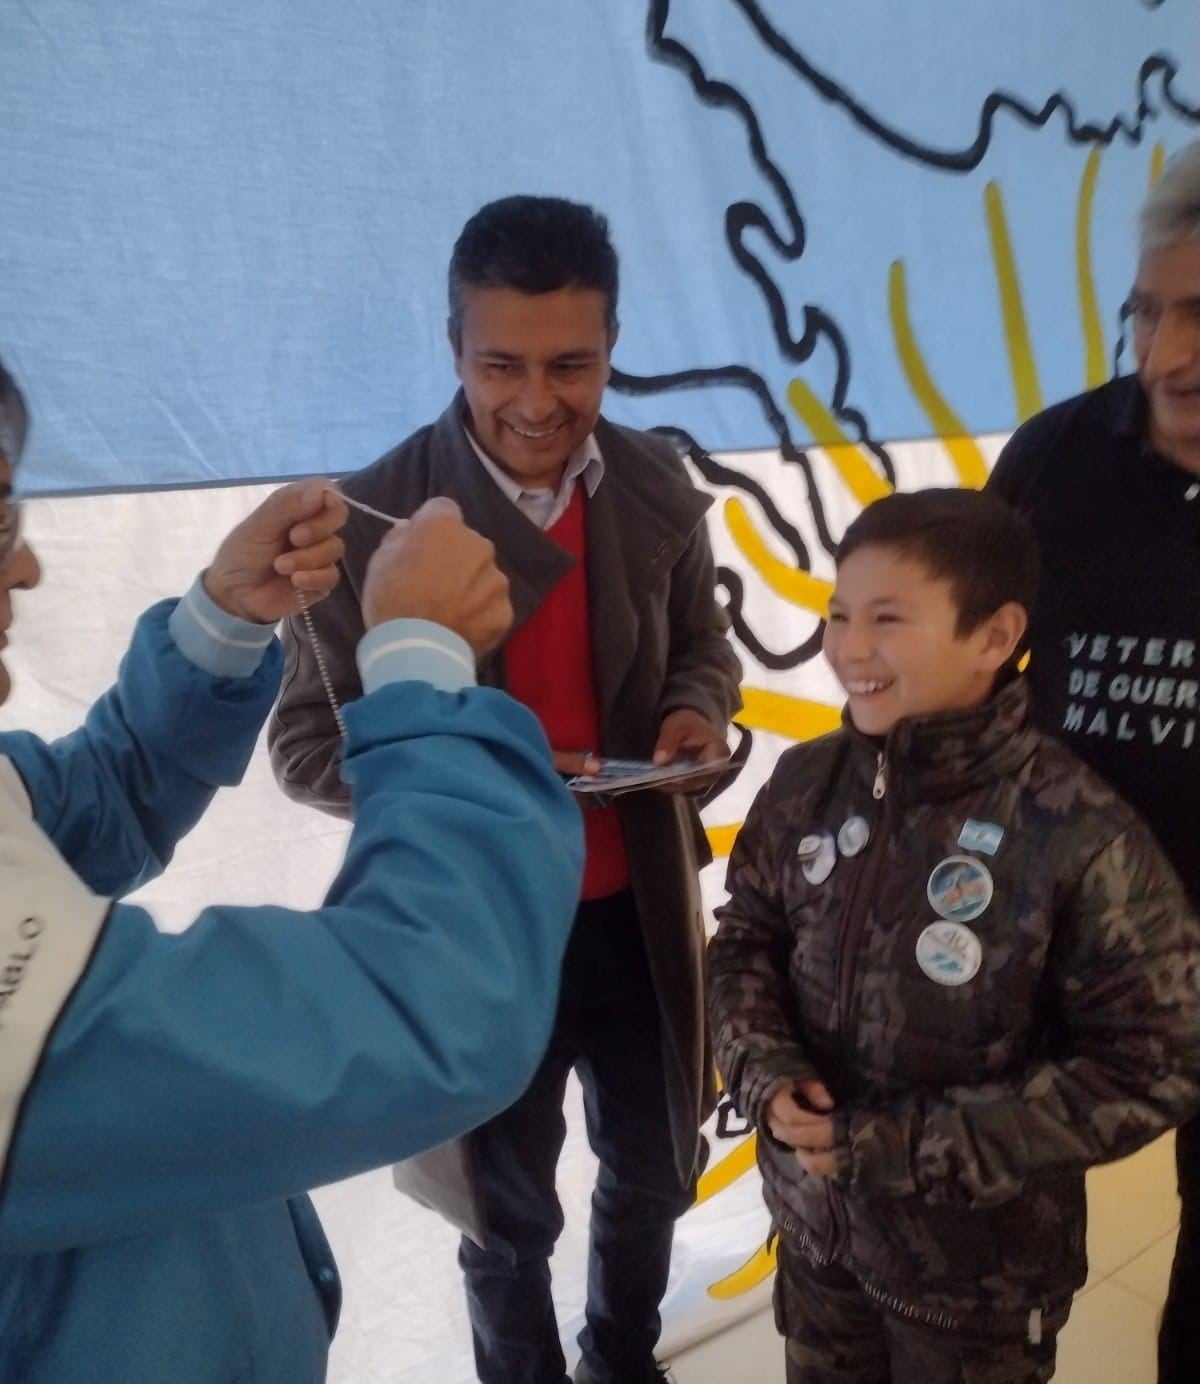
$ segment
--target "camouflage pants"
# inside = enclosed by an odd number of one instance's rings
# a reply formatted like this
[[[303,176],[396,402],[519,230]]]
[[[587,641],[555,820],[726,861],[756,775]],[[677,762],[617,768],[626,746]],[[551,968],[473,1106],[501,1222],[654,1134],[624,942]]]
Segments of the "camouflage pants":
[[[1045,1384],[1054,1374],[1057,1335],[1069,1311],[1069,1302],[1044,1325],[1041,1343],[967,1335],[914,1323],[881,1308],[864,1295],[853,1275],[838,1267],[819,1269],[780,1241],[775,1294],[776,1327],[786,1338],[787,1384]]]

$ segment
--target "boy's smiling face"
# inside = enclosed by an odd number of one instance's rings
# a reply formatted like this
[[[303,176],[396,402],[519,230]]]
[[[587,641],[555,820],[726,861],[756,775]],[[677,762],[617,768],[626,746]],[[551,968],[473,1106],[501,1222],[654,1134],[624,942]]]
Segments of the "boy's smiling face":
[[[997,672],[1009,661],[1024,633],[1026,619],[1023,607],[1009,602],[967,634],[958,630],[959,609],[951,581],[933,575],[920,560],[886,546],[870,545],[855,549],[839,566],[824,639],[824,652],[846,693],[851,719],[860,732],[885,737],[901,719],[969,708],[985,701],[991,693]]]

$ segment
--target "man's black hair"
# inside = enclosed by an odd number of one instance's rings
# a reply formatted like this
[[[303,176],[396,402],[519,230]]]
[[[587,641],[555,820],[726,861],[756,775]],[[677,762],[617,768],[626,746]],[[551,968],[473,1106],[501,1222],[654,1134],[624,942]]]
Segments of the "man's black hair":
[[[449,332],[455,352],[460,352],[464,288],[505,287],[534,296],[570,287],[600,291],[606,296],[606,323],[611,330],[617,326],[618,260],[609,237],[607,219],[590,207],[556,197],[511,196],[485,205],[467,221],[453,249],[449,269]]]

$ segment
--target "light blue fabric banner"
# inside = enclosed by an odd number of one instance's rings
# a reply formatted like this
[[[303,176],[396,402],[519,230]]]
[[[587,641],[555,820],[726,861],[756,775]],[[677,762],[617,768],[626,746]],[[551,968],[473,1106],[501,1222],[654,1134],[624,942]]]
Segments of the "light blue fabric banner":
[[[441,410],[454,381],[444,331],[444,266],[461,222],[484,201],[515,191],[566,194],[607,211],[623,261],[622,333],[615,362],[640,392],[613,391],[608,411],[626,422],[676,425],[713,451],[804,444],[835,420],[852,440],[1009,429],[1031,402],[1070,395],[1112,362],[1133,263],[1132,219],[1160,143],[1167,153],[1200,132],[1200,14],[1193,0],[1011,0],[986,7],[953,0],[610,0],[454,0],[360,0],[336,7],[325,0],[109,0],[10,0],[0,8],[0,351],[30,390],[38,421],[24,483],[38,491],[212,482],[357,468]],[[923,362],[952,421],[917,388],[914,361]],[[805,408],[790,384],[799,377],[818,404]]]

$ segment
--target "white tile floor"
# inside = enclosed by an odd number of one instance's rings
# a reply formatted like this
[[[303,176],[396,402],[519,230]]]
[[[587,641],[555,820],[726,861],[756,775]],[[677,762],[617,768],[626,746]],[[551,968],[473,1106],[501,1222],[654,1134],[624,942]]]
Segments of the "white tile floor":
[[[1157,1320],[1166,1291],[1178,1218],[1172,1136],[1168,1136],[1121,1163],[1098,1169],[1088,1176],[1090,1279],[1076,1299],[1071,1318],[1060,1339],[1056,1384],[1154,1384]],[[677,1384],[783,1384],[783,1352],[768,1311],[763,1312],[670,1362]]]

